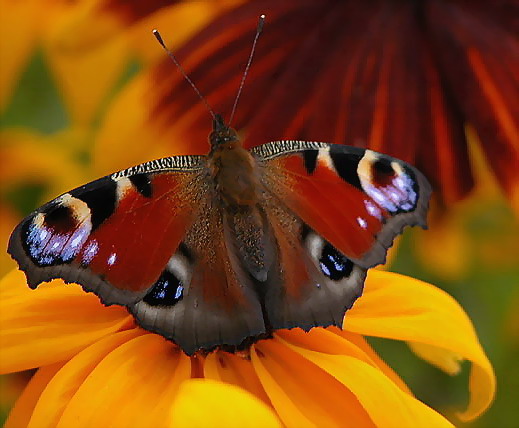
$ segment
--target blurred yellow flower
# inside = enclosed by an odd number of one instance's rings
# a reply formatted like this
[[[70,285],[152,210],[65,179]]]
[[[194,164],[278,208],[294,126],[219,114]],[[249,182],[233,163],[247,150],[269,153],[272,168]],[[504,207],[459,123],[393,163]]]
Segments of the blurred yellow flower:
[[[39,368],[10,414],[6,427],[103,426],[108,421],[115,426],[187,426],[196,420],[219,426],[219,420],[240,425],[245,414],[256,415],[267,425],[304,426],[451,426],[448,420],[415,398],[397,374],[382,361],[361,336],[368,335],[403,340],[411,344],[418,355],[451,374],[456,374],[461,359],[473,362],[470,384],[471,399],[468,408],[458,416],[463,420],[473,420],[491,404],[495,390],[495,381],[491,365],[483,352],[468,318],[452,298],[435,287],[408,277],[381,271],[371,271],[366,282],[365,293],[345,316],[344,332],[336,328],[316,328],[307,333],[298,329],[277,331],[272,339],[261,340],[251,347],[249,357],[220,351],[188,357],[175,345],[161,337],[136,327],[132,317],[121,307],[104,307],[94,295],[85,293],[77,285],[64,285],[59,279],[41,286],[35,291],[27,289],[22,272],[12,271],[0,282],[0,340],[2,344],[0,371],[4,373]],[[202,378],[236,385],[242,389],[221,387],[213,382],[205,386],[185,382],[194,378]],[[235,402],[245,407],[236,413],[229,411]]]

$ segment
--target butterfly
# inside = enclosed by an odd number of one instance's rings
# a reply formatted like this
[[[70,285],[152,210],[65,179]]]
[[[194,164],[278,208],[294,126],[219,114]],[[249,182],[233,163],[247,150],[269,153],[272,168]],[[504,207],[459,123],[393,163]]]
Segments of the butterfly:
[[[34,289],[41,283],[56,278],[81,285],[85,291],[95,293],[105,305],[124,305],[142,328],[174,341],[187,355],[216,348],[239,349],[279,329],[342,326],[344,314],[362,293],[367,269],[384,262],[387,250],[405,226],[419,225],[425,228],[431,188],[425,177],[414,167],[400,160],[366,149],[325,143],[289,140],[271,142],[246,150],[235,132],[219,115],[213,113],[213,129],[209,136],[210,152],[205,156],[174,156],[151,161],[111,174],[63,194],[30,214],[17,226],[10,237],[8,251],[25,273],[29,287]]]

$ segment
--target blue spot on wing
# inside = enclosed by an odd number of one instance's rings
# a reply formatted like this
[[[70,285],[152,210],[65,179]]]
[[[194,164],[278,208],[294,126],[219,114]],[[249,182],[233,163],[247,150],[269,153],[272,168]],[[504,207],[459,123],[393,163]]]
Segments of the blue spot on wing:
[[[152,306],[172,306],[182,299],[184,288],[182,283],[174,274],[167,270],[165,270],[158,279],[149,293],[144,297],[143,301]]]
[[[319,262],[323,274],[332,280],[337,281],[349,276],[353,269],[353,262],[346,257],[330,244],[326,243],[323,248]]]

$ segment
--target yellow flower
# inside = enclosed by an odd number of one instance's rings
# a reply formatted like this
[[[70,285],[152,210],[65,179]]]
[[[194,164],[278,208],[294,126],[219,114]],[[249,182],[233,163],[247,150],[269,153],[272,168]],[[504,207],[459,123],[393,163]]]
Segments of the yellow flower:
[[[392,369],[381,360],[362,336],[377,336],[406,341],[423,358],[451,374],[457,373],[461,359],[472,362],[470,385],[471,400],[467,409],[458,415],[461,420],[471,420],[481,414],[491,403],[495,389],[493,370],[480,345],[468,318],[455,301],[444,292],[430,285],[408,277],[381,271],[369,271],[364,294],[345,316],[344,332],[336,328],[316,328],[307,333],[298,329],[277,331],[272,339],[262,340],[250,347],[250,357],[221,351],[187,357],[177,346],[161,337],[136,327],[132,318],[121,306],[104,307],[94,295],[85,293],[76,285],[64,285],[59,279],[41,286],[35,291],[27,289],[22,272],[12,271],[0,282],[0,341],[2,345],[0,373],[9,373],[34,368],[39,368],[10,414],[6,427],[103,426],[235,426],[348,426],[451,426],[449,421],[413,396],[405,384]]]

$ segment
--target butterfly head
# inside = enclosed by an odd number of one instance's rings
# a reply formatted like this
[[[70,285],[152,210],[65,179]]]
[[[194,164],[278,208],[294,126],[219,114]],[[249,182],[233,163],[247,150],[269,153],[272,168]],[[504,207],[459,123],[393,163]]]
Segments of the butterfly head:
[[[225,123],[221,115],[215,114],[213,122],[213,130],[209,136],[209,142],[211,147],[211,151],[220,150],[225,147],[228,148],[232,148],[240,144],[237,132],[226,124]]]

